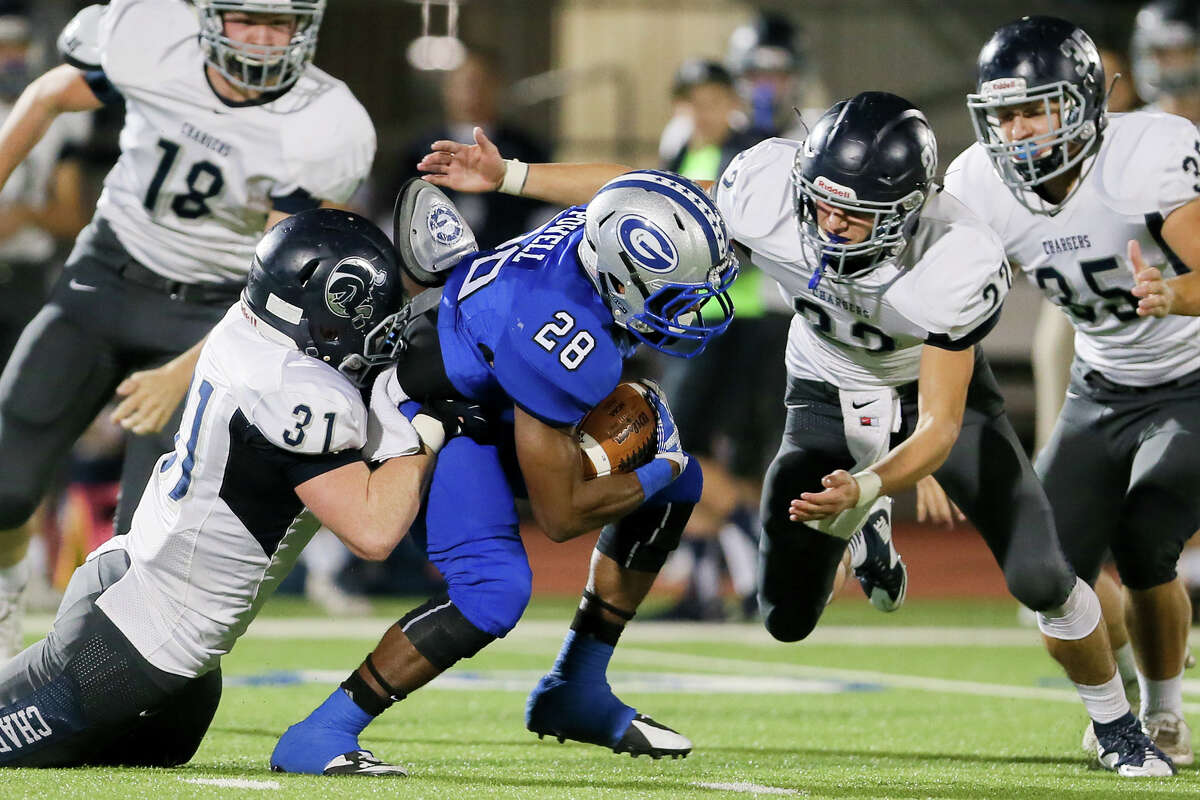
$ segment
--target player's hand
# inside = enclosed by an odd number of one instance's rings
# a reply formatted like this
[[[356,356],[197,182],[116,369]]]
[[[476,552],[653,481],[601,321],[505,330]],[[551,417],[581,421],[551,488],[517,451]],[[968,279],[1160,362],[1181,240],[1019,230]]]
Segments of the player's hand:
[[[419,451],[424,438],[416,424],[406,415],[402,413],[401,401],[395,399],[399,390],[394,364],[375,377],[370,394],[366,440],[362,448],[363,458],[371,462],[380,462],[400,456],[413,454]],[[431,446],[429,450],[436,452],[439,442],[436,447]]]
[[[931,474],[916,483],[917,501],[917,521],[952,528],[956,523],[965,521],[966,517],[958,507],[949,499],[944,490]]]
[[[423,179],[438,186],[469,193],[481,193],[497,190],[502,181],[507,167],[496,146],[486,137],[481,127],[474,127],[474,144],[466,144],[445,140],[436,141],[431,146],[431,152],[425,155],[417,166],[418,170],[425,173]]]
[[[673,466],[673,474],[676,478],[686,469],[689,457],[682,447],[678,429],[668,405],[663,390],[654,380],[642,379],[640,383],[648,389],[647,398],[656,413],[656,438],[657,448],[655,459],[667,459]]]
[[[1131,293],[1138,299],[1137,314],[1143,317],[1149,316],[1164,317],[1169,314],[1174,300],[1174,291],[1164,277],[1158,268],[1149,266],[1143,256],[1137,240],[1129,240],[1127,252],[1135,283]]]
[[[452,399],[442,399],[427,400],[419,412],[437,418],[443,424],[447,439],[458,435],[464,435],[481,444],[489,444],[492,439],[491,425],[481,406],[468,400]]]
[[[160,431],[170,419],[186,394],[191,378],[192,371],[173,361],[158,368],[134,372],[119,384],[116,390],[117,396],[123,398],[111,414],[109,419],[126,430],[138,435],[152,434]]]
[[[816,521],[834,516],[843,511],[854,507],[859,500],[860,490],[858,483],[847,470],[837,470],[822,478],[821,483],[823,490],[819,492],[803,492],[798,499],[792,500],[789,506],[789,520],[796,522]]]

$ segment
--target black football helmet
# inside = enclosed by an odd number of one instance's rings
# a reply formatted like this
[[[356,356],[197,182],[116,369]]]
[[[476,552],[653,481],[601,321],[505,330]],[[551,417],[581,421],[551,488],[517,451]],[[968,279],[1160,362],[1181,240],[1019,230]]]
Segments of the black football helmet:
[[[864,92],[834,105],[822,115],[797,151],[792,174],[793,192],[802,243],[811,262],[818,263],[818,274],[829,274],[834,281],[860,275],[874,268],[881,260],[899,254],[916,228],[918,216],[927,198],[937,161],[936,139],[923,113],[907,100],[887,92]],[[857,214],[872,217],[872,229],[865,240],[855,244],[823,230],[818,222],[817,201]]]
[[[373,223],[356,214],[342,210],[323,208],[298,213],[278,223],[265,234],[256,247],[242,301],[256,325],[266,325],[304,353],[335,367],[359,387],[367,385],[375,367],[387,365],[397,358],[401,346],[398,328],[404,296],[395,251],[389,240]]]
[[[1095,44],[1081,28],[1065,20],[1043,16],[1027,16],[999,28],[979,53],[977,91],[968,95],[967,104],[977,138],[1003,180],[1021,203],[1035,213],[1052,213],[1056,209],[1025,195],[1030,189],[1072,169],[1098,149],[1104,124],[1107,93],[1103,66]],[[1003,107],[1024,105],[1038,102],[1049,120],[1058,114],[1058,122],[1046,134],[1017,141],[1006,141],[1001,130],[999,112]]]
[[[1154,102],[1164,95],[1172,95],[1200,90],[1200,0],[1156,0],[1144,5],[1137,14],[1131,44],[1132,75],[1139,94],[1146,102]],[[1173,56],[1168,64],[1167,55]]]

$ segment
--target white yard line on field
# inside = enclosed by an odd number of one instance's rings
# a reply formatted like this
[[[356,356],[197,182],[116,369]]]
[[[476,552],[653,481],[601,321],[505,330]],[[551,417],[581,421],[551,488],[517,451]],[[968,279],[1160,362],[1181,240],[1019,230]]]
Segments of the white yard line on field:
[[[225,788],[255,789],[266,790],[278,790],[282,787],[278,781],[270,781],[244,779],[222,778],[209,779],[201,778],[179,778],[182,782],[191,784],[215,786]]]
[[[773,787],[744,782],[728,783],[715,783],[697,782],[692,784],[699,788],[722,791],[728,791],[746,793],[751,793],[757,795],[795,795],[799,794],[798,790],[779,787]]]

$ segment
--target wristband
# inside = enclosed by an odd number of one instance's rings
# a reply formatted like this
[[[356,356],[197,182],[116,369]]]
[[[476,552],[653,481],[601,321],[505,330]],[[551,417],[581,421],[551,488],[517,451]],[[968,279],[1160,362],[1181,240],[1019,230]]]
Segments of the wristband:
[[[633,470],[641,485],[644,498],[648,498],[672,483],[675,478],[671,461],[664,458],[655,458],[650,463]]]
[[[501,193],[517,196],[521,195],[528,175],[529,165],[517,159],[505,159],[506,169],[497,191]]]
[[[851,475],[859,486],[860,496],[854,507],[861,508],[868,506],[874,502],[879,496],[882,486],[881,478],[874,472],[868,469]]]

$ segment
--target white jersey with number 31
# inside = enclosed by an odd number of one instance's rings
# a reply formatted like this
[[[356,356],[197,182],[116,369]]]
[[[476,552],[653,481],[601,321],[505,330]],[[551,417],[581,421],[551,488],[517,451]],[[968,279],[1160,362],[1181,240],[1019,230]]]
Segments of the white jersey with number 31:
[[[309,64],[295,85],[275,99],[255,104],[233,104],[222,100],[208,83],[195,10],[182,0],[112,0],[103,17],[99,42],[104,77],[126,100],[125,123],[120,136],[121,157],[106,179],[96,213],[108,221],[131,256],[156,272],[178,281],[231,283],[244,280],[255,245],[273,208],[291,214],[322,201],[344,204],[367,175],[375,154],[375,131],[367,113],[344,84]]]
[[[1170,251],[1161,237],[1162,222],[1173,210],[1200,196],[1200,136],[1192,123],[1173,115],[1145,111],[1110,115],[1098,153],[1084,165],[1084,175],[1077,190],[1054,216],[1032,213],[1015,199],[977,143],[966,150],[947,168],[945,187],[999,233],[1012,264],[1067,313],[1076,329],[1075,350],[1080,360],[1112,381],[1134,387],[1164,383],[1200,368],[1200,318],[1172,316],[1160,319],[1138,317],[1136,299],[1130,292],[1135,282],[1127,255],[1127,241],[1137,240],[1148,264],[1159,267],[1166,278],[1189,271]]]

